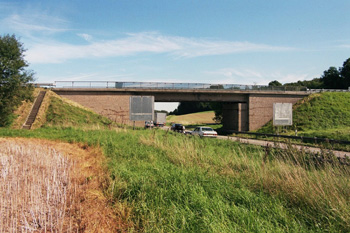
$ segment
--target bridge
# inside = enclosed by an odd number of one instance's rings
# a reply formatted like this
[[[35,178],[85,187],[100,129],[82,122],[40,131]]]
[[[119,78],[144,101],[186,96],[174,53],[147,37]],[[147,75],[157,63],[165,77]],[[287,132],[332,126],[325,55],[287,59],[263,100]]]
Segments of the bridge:
[[[223,102],[223,127],[228,130],[247,131],[256,130],[272,119],[273,113],[273,103],[290,103],[294,104],[299,100],[310,94],[305,87],[273,87],[258,85],[215,84],[191,83],[172,83],[150,82],[142,82],[80,81],[60,81],[52,84],[54,92],[63,97],[67,98],[91,109],[98,113],[106,116],[117,122],[125,124],[132,124],[129,120],[129,100],[130,96],[154,96],[155,102],[183,102],[187,101],[208,102]],[[140,126],[144,122],[139,122]]]

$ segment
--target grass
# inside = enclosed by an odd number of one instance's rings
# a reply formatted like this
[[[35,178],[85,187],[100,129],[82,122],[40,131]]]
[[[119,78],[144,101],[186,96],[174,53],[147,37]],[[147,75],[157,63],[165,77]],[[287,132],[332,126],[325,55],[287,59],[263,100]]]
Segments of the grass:
[[[57,231],[61,232],[75,227],[74,221],[66,221],[66,209],[68,205],[74,198],[74,186],[70,186],[70,167],[73,166],[69,160],[50,148],[39,145],[25,145],[14,142],[8,142],[0,141],[0,170],[1,174],[0,191],[0,210],[1,214],[0,219],[0,232],[7,232],[27,231],[31,232],[41,229],[45,231]]]
[[[16,118],[13,123],[12,122],[11,128],[16,129],[21,129],[24,123],[25,123],[30,112],[33,104],[33,102],[29,101],[23,101],[21,107],[20,105],[14,113],[14,114]],[[35,88],[33,92],[33,98],[35,99],[39,93],[40,89],[36,88]]]
[[[114,124],[110,119],[109,119],[93,112],[82,108],[79,108],[68,103],[59,98],[52,96],[46,114],[46,122],[42,125],[45,127],[53,126],[74,127],[79,127],[90,128],[94,129],[107,128]]]
[[[58,100],[52,101],[47,113],[45,127],[29,131],[0,128],[0,135],[4,137],[33,137],[79,144],[84,148],[100,148],[108,160],[107,167],[110,178],[104,187],[104,195],[114,207],[115,214],[122,223],[120,231],[141,232],[350,232],[350,167],[340,163],[329,154],[315,156],[291,149],[285,151],[272,149],[268,151],[256,146],[243,145],[232,141],[193,137],[157,129],[151,130],[130,130],[126,128],[106,128],[104,120]],[[93,203],[100,198],[89,198],[89,202]]]
[[[107,198],[103,192],[108,185],[108,176],[102,166],[105,158],[98,150],[83,146],[39,139],[28,139],[18,138],[8,139],[0,138],[0,232],[118,232],[132,224],[125,221],[109,207]]]
[[[213,119],[215,115],[214,111],[207,111],[205,112],[193,113],[189,114],[179,115],[169,115],[167,118],[167,122],[169,123],[173,122],[175,123],[179,123],[185,125],[204,124],[210,124],[215,123],[213,120]]]
[[[116,207],[130,209],[131,213],[122,215],[134,224],[128,231],[157,232],[328,232],[348,232],[350,228],[350,173],[349,168],[335,162],[320,164],[308,155],[294,151],[285,152],[273,151],[268,155],[259,147],[241,145],[235,142],[220,140],[203,139],[156,130],[115,131],[107,130],[82,130],[71,128],[44,128],[32,131],[0,129],[0,135],[9,136],[39,137],[65,141],[83,143],[88,146],[101,147],[108,159],[108,168],[112,181],[106,192],[110,197]]]

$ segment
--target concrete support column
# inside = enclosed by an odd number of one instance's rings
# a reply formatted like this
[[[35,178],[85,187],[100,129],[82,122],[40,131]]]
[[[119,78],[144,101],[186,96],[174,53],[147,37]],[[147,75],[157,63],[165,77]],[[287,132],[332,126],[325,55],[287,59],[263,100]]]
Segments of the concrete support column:
[[[248,111],[247,104],[245,103],[224,103],[223,106],[223,121],[222,119],[223,124],[223,128],[226,130],[247,131],[248,129]]]

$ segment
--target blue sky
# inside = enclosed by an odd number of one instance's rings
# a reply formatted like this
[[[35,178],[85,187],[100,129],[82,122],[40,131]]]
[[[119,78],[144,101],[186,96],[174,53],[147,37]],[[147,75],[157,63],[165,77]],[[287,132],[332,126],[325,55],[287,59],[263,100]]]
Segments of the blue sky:
[[[346,59],[350,57],[350,0],[288,0],[239,0],[192,0],[156,0],[106,0],[102,1],[52,0],[14,0],[8,1],[0,0],[0,34],[15,34],[27,49],[25,58],[30,64],[29,68],[36,72],[36,82],[73,81],[150,81],[173,82],[248,84],[267,84],[271,81],[278,80],[283,83],[320,77],[325,70],[332,66],[340,67]]]

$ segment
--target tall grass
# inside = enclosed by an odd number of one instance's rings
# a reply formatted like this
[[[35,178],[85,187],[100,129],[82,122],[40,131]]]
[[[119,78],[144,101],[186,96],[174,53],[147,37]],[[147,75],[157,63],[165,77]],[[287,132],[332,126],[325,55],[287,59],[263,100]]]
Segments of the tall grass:
[[[158,130],[108,131],[79,130],[71,128],[62,129],[47,128],[33,131],[20,131],[1,129],[0,135],[19,135],[58,139],[71,142],[80,142],[102,148],[109,161],[108,166],[112,181],[106,193],[117,207],[125,204],[131,211],[123,217],[134,222],[129,231],[157,232],[350,232],[350,172],[348,167],[339,163],[331,157],[321,160],[299,151],[289,150],[285,151],[273,150],[267,152],[257,146],[246,146],[230,141],[192,137]]]

